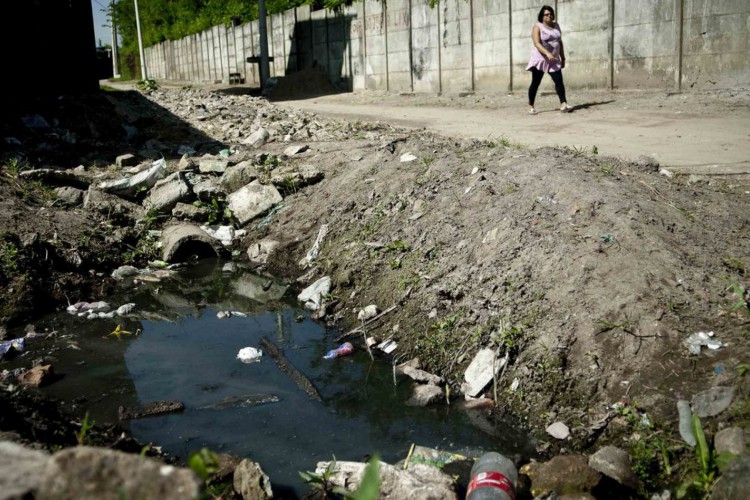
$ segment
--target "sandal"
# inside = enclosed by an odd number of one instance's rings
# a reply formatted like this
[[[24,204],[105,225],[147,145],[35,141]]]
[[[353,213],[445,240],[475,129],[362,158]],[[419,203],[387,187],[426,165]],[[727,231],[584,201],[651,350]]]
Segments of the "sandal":
[[[538,111],[534,108],[530,108],[528,112],[529,115],[537,115],[538,113]]]

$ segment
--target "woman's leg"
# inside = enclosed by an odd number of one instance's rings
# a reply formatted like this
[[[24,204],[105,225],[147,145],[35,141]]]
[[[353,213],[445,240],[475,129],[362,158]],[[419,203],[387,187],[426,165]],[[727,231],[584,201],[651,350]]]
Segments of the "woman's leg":
[[[531,68],[532,80],[528,91],[529,105],[530,109],[534,109],[534,105],[537,92],[543,76],[544,72],[540,70],[535,68]]]
[[[563,79],[562,71],[549,72],[550,76],[553,80],[555,87],[556,92],[559,98],[561,105],[566,105],[567,103],[564,84]]]

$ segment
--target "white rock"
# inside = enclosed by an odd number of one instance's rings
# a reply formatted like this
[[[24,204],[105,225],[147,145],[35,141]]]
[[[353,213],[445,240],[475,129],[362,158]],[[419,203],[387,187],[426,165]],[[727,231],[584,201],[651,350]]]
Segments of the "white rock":
[[[554,438],[562,440],[567,439],[570,435],[570,431],[567,425],[560,421],[559,421],[552,424],[546,428],[546,432]]]

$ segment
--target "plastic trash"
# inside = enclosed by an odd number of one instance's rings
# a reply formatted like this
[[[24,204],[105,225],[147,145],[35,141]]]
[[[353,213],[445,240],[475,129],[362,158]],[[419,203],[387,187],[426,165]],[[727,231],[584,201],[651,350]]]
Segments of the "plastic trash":
[[[518,473],[513,462],[499,453],[490,452],[481,456],[474,464],[471,471],[471,479],[467,491],[466,500],[514,500],[516,485],[518,481]]]
[[[397,347],[397,343],[392,340],[386,340],[377,346],[380,350],[387,354],[389,354],[393,352]]]
[[[338,357],[351,354],[354,352],[354,348],[352,344],[348,342],[342,344],[336,349],[330,350],[324,357],[324,359],[334,359]]]
[[[679,417],[679,434],[686,443],[692,447],[696,446],[697,443],[696,438],[692,430],[692,413],[689,402],[685,400],[680,400],[677,402],[677,406]]]
[[[240,349],[237,355],[237,359],[244,363],[250,363],[259,362],[262,356],[262,351],[256,348],[250,347],[247,347]]]
[[[700,331],[691,335],[683,342],[691,354],[699,355],[701,351],[701,347],[705,346],[712,350],[716,350],[726,345],[713,338],[715,332],[704,332]]]
[[[7,355],[13,351],[18,352],[25,352],[25,338],[19,338],[17,339],[10,340],[8,341],[0,342],[0,359],[2,359]]]

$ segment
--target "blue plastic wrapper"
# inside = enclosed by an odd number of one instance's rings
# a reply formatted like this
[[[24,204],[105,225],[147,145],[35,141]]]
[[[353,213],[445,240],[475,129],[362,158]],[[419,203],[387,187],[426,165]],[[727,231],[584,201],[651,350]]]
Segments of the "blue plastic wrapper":
[[[0,359],[2,359],[13,352],[24,352],[25,348],[25,341],[24,337],[19,339],[15,339],[8,341],[0,342]]]

